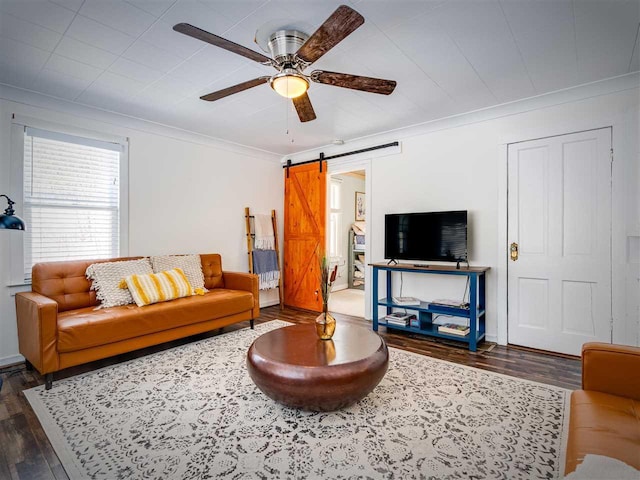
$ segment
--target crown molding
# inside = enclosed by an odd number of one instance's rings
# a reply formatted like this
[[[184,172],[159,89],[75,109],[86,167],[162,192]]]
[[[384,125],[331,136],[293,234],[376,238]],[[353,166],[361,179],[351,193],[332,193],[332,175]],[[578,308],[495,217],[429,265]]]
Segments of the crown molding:
[[[199,145],[208,146],[239,154],[268,160],[276,162],[280,159],[281,155],[276,153],[228,141],[218,138],[139,118],[55,97],[5,84],[0,83],[0,99],[32,107],[61,112],[82,118],[104,123],[111,125],[120,129],[128,129],[157,135]]]
[[[285,164],[288,159],[297,162],[317,158],[321,152],[328,156],[363,148],[376,144],[382,144],[439,131],[496,119],[596,97],[638,88],[640,87],[640,71],[627,74],[519,100],[417,124],[353,139],[345,141],[344,145],[338,146],[331,144],[316,148],[301,151],[281,157],[281,163]]]
[[[0,83],[0,99],[40,108],[57,111],[109,124],[119,128],[126,128],[202,145],[218,148],[222,150],[283,163],[288,159],[299,161],[317,157],[320,151],[330,155],[366,147],[375,143],[383,143],[426,134],[431,132],[463,126],[595,97],[632,89],[640,87],[640,71],[628,74],[498,105],[417,124],[348,140],[342,145],[338,146],[331,144],[286,155],[249,146],[155,122],[79,103]]]

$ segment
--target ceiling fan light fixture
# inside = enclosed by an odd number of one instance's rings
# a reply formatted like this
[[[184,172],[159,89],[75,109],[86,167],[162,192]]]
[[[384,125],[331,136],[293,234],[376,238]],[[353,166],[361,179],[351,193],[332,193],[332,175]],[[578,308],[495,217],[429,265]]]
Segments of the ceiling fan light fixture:
[[[283,72],[273,76],[270,81],[270,87],[280,95],[286,98],[296,98],[306,93],[309,87],[309,82],[304,76],[294,71],[283,71]]]

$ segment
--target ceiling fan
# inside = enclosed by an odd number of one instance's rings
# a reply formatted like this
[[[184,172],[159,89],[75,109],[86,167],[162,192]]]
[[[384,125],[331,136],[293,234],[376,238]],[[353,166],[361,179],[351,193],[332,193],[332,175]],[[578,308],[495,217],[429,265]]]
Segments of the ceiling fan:
[[[272,76],[265,76],[250,80],[200,97],[202,100],[213,101],[267,83],[279,94],[292,100],[301,122],[313,121],[316,116],[307,92],[310,85],[309,81],[373,93],[388,95],[392,93],[396,85],[395,81],[320,70],[315,70],[306,75],[303,71],[364,23],[364,18],[357,12],[348,6],[342,5],[310,36],[297,30],[280,30],[273,33],[269,38],[268,46],[273,58],[269,57],[187,23],[176,24],[173,29],[178,32],[211,44],[265,65],[273,66],[278,72]]]

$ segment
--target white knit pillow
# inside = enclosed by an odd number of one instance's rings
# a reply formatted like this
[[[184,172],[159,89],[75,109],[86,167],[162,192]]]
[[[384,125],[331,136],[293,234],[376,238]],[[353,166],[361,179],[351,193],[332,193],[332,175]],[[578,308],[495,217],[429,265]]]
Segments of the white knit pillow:
[[[119,287],[120,282],[127,276],[136,274],[141,275],[154,273],[148,258],[137,260],[96,263],[89,266],[86,271],[87,278],[92,281],[91,289],[96,290],[97,299],[102,303],[98,308],[105,308],[135,303],[129,290],[120,288]]]
[[[153,268],[153,273],[157,273],[168,270],[179,268],[183,271],[194,291],[202,288],[204,292],[208,291],[205,287],[205,282],[200,255],[194,254],[189,255],[178,255],[152,256],[150,260]]]

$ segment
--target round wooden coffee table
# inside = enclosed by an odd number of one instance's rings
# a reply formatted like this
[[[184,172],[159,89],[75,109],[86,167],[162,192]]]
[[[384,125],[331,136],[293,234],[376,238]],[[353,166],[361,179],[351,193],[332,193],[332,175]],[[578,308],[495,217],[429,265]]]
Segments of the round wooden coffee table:
[[[275,401],[291,407],[315,411],[331,411],[341,409],[358,401],[371,392],[384,376],[388,367],[388,349],[383,339],[376,333],[363,326],[339,324],[332,340],[320,340],[315,333],[315,324],[299,324],[270,331],[262,335],[253,342],[247,354],[247,365],[250,376],[260,390]]]

